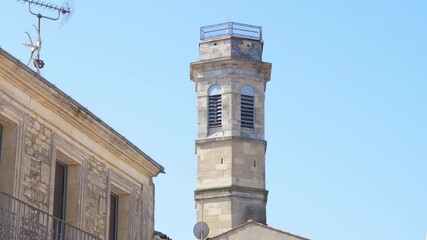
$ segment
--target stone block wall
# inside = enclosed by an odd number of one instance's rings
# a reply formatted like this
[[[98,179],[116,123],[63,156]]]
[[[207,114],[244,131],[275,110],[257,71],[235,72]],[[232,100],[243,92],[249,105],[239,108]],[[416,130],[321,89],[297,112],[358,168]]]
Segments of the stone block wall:
[[[225,197],[221,198],[205,199],[197,201],[197,221],[203,221],[207,223],[209,227],[209,236],[215,236],[219,234],[229,230],[232,225],[232,203],[229,198]],[[203,213],[203,219],[202,216],[202,211]]]
[[[265,189],[265,154],[266,142],[262,141],[252,140],[247,140],[241,139],[232,141],[231,145],[233,149],[232,176],[232,181],[233,185],[243,187],[249,187],[259,189]]]
[[[262,61],[262,57],[263,43],[260,41],[227,36],[227,37],[218,38],[218,39],[204,41],[200,43],[199,48],[199,56],[201,61],[232,57],[255,61]]]
[[[22,163],[21,172],[23,176],[22,182],[23,180],[22,188],[20,189],[25,200],[35,206],[45,211],[49,211],[49,204],[51,172],[52,164],[51,158],[52,150],[52,130],[41,123],[34,117],[27,115],[24,128],[25,132],[24,157]]]
[[[93,158],[89,158],[87,162],[87,183],[85,207],[84,216],[84,223],[87,229],[90,229],[90,233],[100,236],[104,236],[106,229],[107,202],[109,195],[107,191],[107,176],[106,165],[100,162]]]
[[[230,142],[232,141],[209,141],[207,142],[200,142],[196,145],[197,149],[197,189],[199,190],[229,186],[232,184],[232,148]]]

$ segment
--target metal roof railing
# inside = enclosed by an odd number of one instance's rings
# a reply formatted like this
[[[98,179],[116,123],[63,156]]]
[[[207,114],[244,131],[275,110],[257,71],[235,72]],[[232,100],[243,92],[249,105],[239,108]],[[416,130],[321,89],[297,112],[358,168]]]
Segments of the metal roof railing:
[[[26,203],[7,194],[0,191],[0,239],[8,239],[12,240],[25,239],[30,239],[45,240],[49,239],[62,240],[99,240],[99,238],[84,231],[49,214],[29,205]]]
[[[246,38],[256,40],[262,40],[262,27],[258,26],[251,25],[233,22],[225,22],[227,23],[216,24],[214,25],[204,26],[200,28],[200,40],[207,40],[227,36],[232,36]]]

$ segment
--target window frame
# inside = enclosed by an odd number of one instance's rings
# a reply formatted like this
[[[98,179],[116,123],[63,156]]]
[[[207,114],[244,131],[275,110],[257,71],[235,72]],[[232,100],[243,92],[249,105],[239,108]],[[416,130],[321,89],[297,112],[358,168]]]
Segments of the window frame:
[[[119,223],[119,206],[120,198],[119,194],[112,192],[110,192],[110,203],[109,222],[109,232],[108,236],[109,240],[118,240],[118,236],[119,228],[118,229]],[[114,205],[114,209],[112,209],[112,201],[113,197],[115,200]],[[114,222],[115,223],[111,224],[112,220],[112,215],[113,217]],[[114,213],[111,212],[111,210],[114,210]],[[111,229],[112,226],[115,229]]]
[[[110,172],[110,176],[111,180],[109,182],[109,188],[108,192],[113,193],[118,196],[117,213],[117,222],[116,229],[117,239],[129,239],[131,234],[130,230],[131,226],[131,205],[132,199],[131,195],[132,189],[127,185],[122,183],[117,177],[114,173]],[[111,200],[109,197],[108,202],[108,214],[106,214],[106,218],[108,229],[106,227],[106,237],[108,234],[108,239],[110,239],[109,235],[110,231],[109,227],[110,225],[109,219],[110,217],[110,208]]]
[[[66,221],[67,214],[67,201],[68,181],[68,165],[64,163],[57,159],[55,162],[55,177],[54,188],[53,209],[53,216],[61,220]],[[62,197],[60,213],[61,216],[57,216],[55,213],[56,197],[56,184],[60,182],[56,179],[57,177],[58,165],[60,165],[63,167],[62,182],[62,188],[61,199]]]
[[[216,84],[209,87],[208,92],[207,114],[207,116],[208,128],[212,128],[221,127],[222,125],[222,101],[221,86],[217,84]]]
[[[54,143],[54,152],[51,163],[51,174],[50,183],[53,187],[56,181],[54,177],[56,169],[56,162],[59,162],[66,166],[67,170],[66,179],[65,196],[66,200],[65,205],[65,216],[63,221],[76,227],[80,227],[83,220],[82,216],[84,213],[83,205],[79,203],[82,199],[83,191],[83,171],[82,164],[85,160],[82,154],[67,143],[62,139],[57,136],[53,139]],[[50,197],[49,212],[53,213],[54,194],[52,190]]]
[[[255,96],[255,91],[253,87],[249,85],[243,85],[240,92],[241,93],[240,98],[240,126],[243,128],[247,128],[254,129],[255,127],[256,117]]]
[[[20,173],[20,169],[19,169],[21,158],[21,152],[23,141],[23,119],[9,111],[0,113],[0,123],[2,127],[1,131],[0,148],[0,176],[2,177],[0,183],[0,191],[9,194],[13,196],[18,196],[19,187],[16,185],[19,181]]]

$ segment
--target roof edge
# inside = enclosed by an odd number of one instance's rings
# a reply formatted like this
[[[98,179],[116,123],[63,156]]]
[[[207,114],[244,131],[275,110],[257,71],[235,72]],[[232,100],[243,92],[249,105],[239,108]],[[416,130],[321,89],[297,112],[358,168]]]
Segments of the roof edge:
[[[265,224],[260,223],[251,219],[246,222],[225,232],[213,237],[207,238],[207,240],[216,238],[222,236],[231,232],[235,230],[243,227],[250,224],[254,224],[259,226],[265,228],[278,232],[289,235],[291,236],[300,238],[304,240],[310,240],[310,239],[294,234],[271,227]]]
[[[43,77],[39,75],[29,67],[24,64],[19,60],[5,50],[0,46],[0,54],[12,62],[18,65],[18,67],[25,71],[32,76],[40,81],[40,82],[59,94],[72,104],[86,113],[87,115],[120,139],[121,140],[132,148],[132,149],[145,158],[155,167],[159,170],[155,175],[156,176],[160,173],[165,173],[164,167],[153,159],[125,137],[118,132],[98,117],[90,111],[85,107],[79,103],[53,84]]]

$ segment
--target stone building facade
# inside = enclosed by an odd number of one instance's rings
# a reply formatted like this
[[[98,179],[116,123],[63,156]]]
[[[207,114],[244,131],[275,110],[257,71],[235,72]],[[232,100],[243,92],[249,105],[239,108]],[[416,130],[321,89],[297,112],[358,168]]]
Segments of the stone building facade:
[[[1,136],[0,163],[0,239],[19,239],[30,234],[36,239],[52,238],[61,239],[94,239],[138,239],[146,240],[153,239],[154,229],[154,189],[153,178],[164,171],[163,167],[85,108],[9,54],[0,48],[0,126]]]

